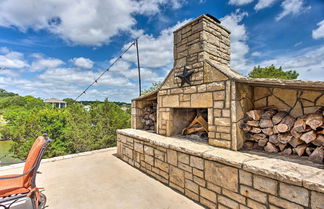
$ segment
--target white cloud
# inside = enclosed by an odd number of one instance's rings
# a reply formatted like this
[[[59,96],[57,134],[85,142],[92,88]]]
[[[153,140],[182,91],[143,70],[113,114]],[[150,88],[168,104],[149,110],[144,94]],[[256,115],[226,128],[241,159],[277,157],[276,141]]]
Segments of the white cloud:
[[[254,66],[259,65],[263,67],[273,64],[278,67],[282,66],[284,70],[296,70],[300,75],[297,79],[304,80],[320,80],[324,81],[324,75],[323,77],[324,67],[324,59],[323,61],[324,53],[324,46],[320,47],[312,48],[306,48],[295,52],[290,54],[282,55],[272,58],[274,59],[265,60],[259,63],[255,63]]]
[[[251,54],[252,56],[257,57],[261,56],[261,53],[257,51],[256,51]]]
[[[87,58],[81,57],[77,58],[73,58],[72,61],[73,62],[75,66],[88,69],[92,68],[94,64],[93,61]]]
[[[50,68],[55,68],[59,66],[64,64],[64,62],[62,60],[54,58],[46,58],[40,57],[40,58],[32,62],[31,67],[30,65],[30,70],[33,72],[43,70]]]
[[[0,56],[0,67],[3,68],[23,68],[28,66],[28,63],[25,62],[23,54],[18,52],[13,51],[9,51],[7,48],[3,48],[2,51],[5,54],[1,55]]]
[[[276,16],[276,20],[278,21],[285,17],[289,15],[298,15],[310,9],[312,7],[308,6],[305,6],[304,4],[304,0],[284,0],[281,4],[281,6],[283,10],[280,14]]]
[[[246,65],[247,60],[246,59],[246,55],[247,55],[249,51],[249,47],[247,43],[247,41],[248,37],[246,28],[244,24],[240,24],[244,17],[249,15],[248,14],[247,12],[241,12],[240,10],[236,10],[235,12],[220,19],[222,23],[225,27],[231,31],[231,67],[238,70],[242,68]]]
[[[168,6],[175,9],[180,7],[186,2],[183,0],[117,0],[73,0],[65,1],[67,0],[44,1],[36,2],[33,0],[2,0],[0,3],[0,26],[10,27],[15,26],[23,32],[30,28],[37,30],[44,29],[58,35],[63,39],[74,44],[99,46],[106,43],[112,37],[122,31],[128,31],[137,23],[133,16],[134,14],[152,15],[159,13],[160,7],[164,7]]]
[[[139,39],[138,43],[139,45],[140,59],[140,63],[142,67],[152,68],[156,68],[165,66],[169,65],[173,63],[173,31],[190,21],[191,20],[185,20],[181,22],[178,22],[175,26],[162,30],[159,35],[155,37],[149,34],[142,34]],[[136,48],[132,47],[127,54],[124,55],[123,58],[128,61],[137,64],[136,55]],[[124,48],[128,47],[129,43],[124,45]]]
[[[324,20],[323,20],[318,23],[317,24],[318,28],[316,28],[316,29],[312,31],[312,35],[313,39],[317,39],[324,38]]]
[[[0,47],[0,53],[5,54],[9,53],[11,51],[6,47]]]
[[[257,4],[255,5],[254,9],[258,11],[259,10],[269,7],[272,5],[273,5],[274,2],[278,0],[259,0]]]
[[[235,5],[239,6],[243,5],[248,4],[254,1],[255,0],[230,0],[229,3],[231,5]]]

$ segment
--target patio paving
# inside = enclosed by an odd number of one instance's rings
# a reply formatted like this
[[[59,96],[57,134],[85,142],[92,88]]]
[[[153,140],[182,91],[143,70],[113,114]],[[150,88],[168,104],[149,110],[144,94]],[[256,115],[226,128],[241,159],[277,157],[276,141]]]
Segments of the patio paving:
[[[74,209],[104,208],[111,209],[197,209],[204,208],[194,202],[138,170],[132,167],[115,157],[116,149],[105,151],[83,156],[51,162],[43,162],[39,170],[43,173],[38,176],[37,185],[46,189],[45,193],[48,200],[47,204],[49,209],[59,209],[63,208]],[[22,168],[0,171],[0,175],[11,173],[20,173]]]

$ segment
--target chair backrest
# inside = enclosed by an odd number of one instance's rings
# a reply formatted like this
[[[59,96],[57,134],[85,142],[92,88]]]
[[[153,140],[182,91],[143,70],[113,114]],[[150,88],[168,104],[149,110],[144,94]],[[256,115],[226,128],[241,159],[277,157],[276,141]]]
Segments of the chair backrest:
[[[32,147],[29,152],[28,156],[25,162],[24,173],[29,171],[29,170],[33,169],[32,171],[23,177],[23,186],[26,188],[31,187],[34,182],[33,183],[33,178],[36,174],[39,164],[47,144],[47,140],[43,136],[39,136],[35,141]],[[34,170],[33,168],[34,166]]]

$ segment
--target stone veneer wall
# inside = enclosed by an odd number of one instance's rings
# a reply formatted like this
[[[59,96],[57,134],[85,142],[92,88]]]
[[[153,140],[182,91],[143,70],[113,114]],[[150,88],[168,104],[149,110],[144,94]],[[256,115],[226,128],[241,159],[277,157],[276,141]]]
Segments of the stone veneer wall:
[[[320,169],[269,158],[217,148],[202,144],[196,144],[189,141],[185,141],[170,137],[166,137],[142,131],[129,129],[129,130],[119,130],[117,139],[118,155],[121,159],[181,193],[193,200],[199,202],[203,205],[209,208],[224,208],[243,209],[247,208],[260,209],[266,208],[277,209],[281,208],[294,209],[299,209],[306,208],[317,209],[324,208],[324,171]]]
[[[202,78],[203,84],[196,85],[180,88],[176,84],[172,83],[173,79],[167,79],[158,93],[158,133],[162,135],[171,136],[174,134],[173,127],[173,108],[208,108],[208,135],[209,139],[208,143],[215,146],[236,150],[240,147],[238,144],[242,144],[241,142],[237,143],[236,132],[236,116],[233,112],[232,101],[235,97],[235,83],[222,73],[217,70],[207,62],[204,62],[204,69]]]
[[[273,105],[277,107],[277,108],[281,110],[288,111],[292,117],[297,117],[302,116],[302,115],[316,112],[319,108],[324,107],[324,90],[313,91],[301,89],[291,89],[258,87],[254,87],[254,92],[253,103],[256,108],[264,106],[269,106]]]

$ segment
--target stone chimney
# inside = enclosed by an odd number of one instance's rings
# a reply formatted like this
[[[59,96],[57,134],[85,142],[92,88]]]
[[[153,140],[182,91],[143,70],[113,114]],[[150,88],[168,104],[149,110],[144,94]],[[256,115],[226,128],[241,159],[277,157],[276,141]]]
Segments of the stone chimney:
[[[211,15],[206,14],[201,16],[186,24],[174,32],[174,68],[177,69],[182,68],[186,66],[190,69],[195,69],[203,66],[202,62],[205,60],[212,60],[217,63],[229,66],[230,62],[230,31],[220,25],[220,21]]]

